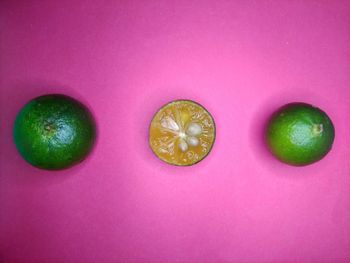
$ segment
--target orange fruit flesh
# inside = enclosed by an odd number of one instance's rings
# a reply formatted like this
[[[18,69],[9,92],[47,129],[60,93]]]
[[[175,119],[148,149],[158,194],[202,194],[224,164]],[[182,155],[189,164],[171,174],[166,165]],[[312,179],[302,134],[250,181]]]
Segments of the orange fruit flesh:
[[[152,150],[158,158],[170,164],[183,166],[192,165],[199,162],[208,155],[213,145],[215,138],[215,124],[212,117],[207,110],[200,105],[192,101],[186,100],[178,100],[169,103],[164,106],[156,113],[151,122],[149,134],[149,143]]]

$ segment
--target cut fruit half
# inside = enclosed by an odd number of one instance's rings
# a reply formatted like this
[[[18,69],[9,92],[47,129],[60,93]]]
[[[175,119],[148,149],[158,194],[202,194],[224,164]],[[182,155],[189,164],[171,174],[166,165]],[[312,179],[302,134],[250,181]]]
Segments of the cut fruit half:
[[[206,157],[209,153],[215,140],[215,124],[213,119],[209,112],[203,107],[197,103],[189,100],[176,100],[164,105],[154,116],[151,122],[149,133],[149,143],[152,150],[158,158],[165,162],[173,165],[188,166],[197,163]]]

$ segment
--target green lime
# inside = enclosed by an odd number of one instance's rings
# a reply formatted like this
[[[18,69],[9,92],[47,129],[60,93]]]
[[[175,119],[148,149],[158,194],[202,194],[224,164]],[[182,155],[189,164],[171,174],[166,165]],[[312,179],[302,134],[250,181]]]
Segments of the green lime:
[[[265,135],[268,147],[274,156],[283,162],[291,165],[300,166],[311,164],[323,158],[331,149],[335,135],[334,127],[330,119],[324,111],[305,103],[291,103],[282,107],[274,113],[268,123]]]
[[[92,148],[95,137],[95,124],[92,116],[88,109],[80,102],[68,96],[57,94],[51,94],[38,97],[28,102],[20,111],[16,117],[13,130],[14,141],[19,152],[26,161],[36,167],[49,170],[58,170],[67,168],[83,160],[88,154]]]

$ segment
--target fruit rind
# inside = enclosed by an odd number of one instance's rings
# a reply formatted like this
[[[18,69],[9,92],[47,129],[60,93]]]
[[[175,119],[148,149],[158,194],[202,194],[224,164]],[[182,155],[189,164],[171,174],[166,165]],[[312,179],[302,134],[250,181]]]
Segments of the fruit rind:
[[[285,105],[276,111],[271,117],[266,128],[265,134],[265,138],[268,148],[276,158],[285,163],[296,166],[302,166],[311,164],[320,160],[331,150],[335,135],[334,126],[328,115],[324,111],[309,104],[297,102]]]
[[[13,132],[13,136],[16,147],[21,156],[29,163],[38,168],[49,170],[59,170],[68,168],[84,160],[92,149],[95,140],[96,132],[96,128],[93,116],[86,106],[72,97],[60,94],[48,94],[33,99],[23,106],[17,115],[14,123]]]

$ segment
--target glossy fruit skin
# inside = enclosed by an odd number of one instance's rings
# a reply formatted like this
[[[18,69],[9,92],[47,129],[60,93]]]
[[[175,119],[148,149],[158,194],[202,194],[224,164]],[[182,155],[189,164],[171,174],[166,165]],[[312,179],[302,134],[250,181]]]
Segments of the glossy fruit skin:
[[[27,162],[38,168],[49,170],[61,170],[72,166],[82,161],[92,149],[95,140],[96,130],[94,120],[89,110],[80,102],[68,96],[59,94],[51,94],[35,98],[27,103],[16,116],[13,131],[14,142],[19,153]]]
[[[300,166],[311,164],[321,159],[331,150],[335,135],[334,127],[332,122],[325,112],[309,104],[303,103],[291,103],[282,107],[273,114],[268,123],[265,134],[266,143],[269,149],[276,158],[283,162],[291,165]]]

